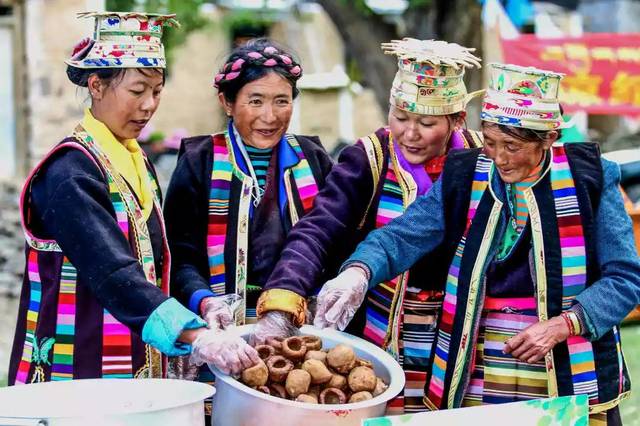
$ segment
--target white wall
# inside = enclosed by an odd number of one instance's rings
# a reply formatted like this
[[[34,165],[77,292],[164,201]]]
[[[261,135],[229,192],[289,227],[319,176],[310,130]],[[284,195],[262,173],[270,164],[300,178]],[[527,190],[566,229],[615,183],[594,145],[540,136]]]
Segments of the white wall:
[[[12,27],[0,21],[0,133],[0,178],[7,178],[13,176],[16,170],[16,140],[14,92],[13,51],[13,34]]]

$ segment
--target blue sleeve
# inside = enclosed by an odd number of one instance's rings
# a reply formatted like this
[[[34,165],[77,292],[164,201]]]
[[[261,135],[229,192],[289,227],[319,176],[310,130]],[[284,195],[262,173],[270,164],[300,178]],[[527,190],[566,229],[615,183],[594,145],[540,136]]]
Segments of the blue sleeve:
[[[351,263],[357,262],[366,266],[369,270],[371,277],[369,285],[371,287],[392,278],[405,271],[415,264],[418,260],[432,251],[443,242],[445,224],[444,219],[441,183],[439,179],[427,194],[416,199],[407,209],[403,215],[393,220],[385,226],[370,233],[343,266],[342,270]]]
[[[620,323],[633,308],[640,303],[640,263],[636,249],[632,223],[625,209],[619,187],[620,173],[618,165],[603,159],[603,186],[600,204],[595,219],[594,228],[598,263],[601,271],[601,278],[576,297],[583,309],[591,332],[590,338],[595,341],[616,325]]]
[[[191,351],[191,345],[177,341],[180,335],[185,330],[206,327],[206,322],[190,311],[173,298],[169,298],[155,309],[146,321],[142,330],[142,340],[146,343],[156,348],[168,356],[175,356],[188,355]]]

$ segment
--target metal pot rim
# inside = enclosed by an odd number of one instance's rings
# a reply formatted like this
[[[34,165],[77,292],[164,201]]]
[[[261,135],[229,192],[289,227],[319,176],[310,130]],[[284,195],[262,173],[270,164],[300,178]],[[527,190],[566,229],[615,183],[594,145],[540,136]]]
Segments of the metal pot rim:
[[[343,343],[365,352],[380,361],[389,372],[390,380],[388,388],[381,394],[369,400],[355,403],[323,405],[293,401],[268,395],[248,387],[233,377],[220,371],[212,365],[208,365],[216,377],[216,381],[221,381],[241,392],[249,394],[257,398],[296,408],[304,408],[309,410],[327,412],[335,412],[345,410],[355,410],[372,407],[387,402],[399,394],[405,386],[405,377],[403,369],[391,355],[369,342],[356,336],[346,333],[331,329],[320,329],[307,325],[300,327],[301,334],[315,335],[322,338],[327,337],[339,343]],[[253,329],[254,325],[237,326],[240,335],[246,339]]]

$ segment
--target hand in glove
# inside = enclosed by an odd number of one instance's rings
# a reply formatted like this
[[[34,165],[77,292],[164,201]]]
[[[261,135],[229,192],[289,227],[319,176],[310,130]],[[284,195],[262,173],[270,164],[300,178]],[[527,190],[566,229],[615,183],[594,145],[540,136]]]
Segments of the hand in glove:
[[[233,315],[233,311],[227,296],[218,296],[214,297],[205,297],[200,303],[200,312],[202,317],[207,323],[209,329],[225,329],[234,322]]]
[[[285,338],[297,334],[298,328],[293,323],[291,319],[291,314],[280,311],[268,311],[258,321],[254,329],[254,333],[251,341],[255,344],[263,344],[268,338],[277,337],[281,337]]]
[[[210,329],[201,332],[192,343],[191,363],[199,366],[205,363],[211,364],[215,366],[224,373],[229,374],[238,375],[245,369],[251,367],[259,362],[260,358],[256,350],[247,343],[237,332],[236,327],[231,327],[226,330]]]
[[[340,330],[344,330],[355,314],[357,310],[363,302],[368,288],[368,278],[363,267],[349,267],[343,271],[335,278],[325,283],[318,294],[316,315],[314,321],[315,326],[321,328],[336,328]]]

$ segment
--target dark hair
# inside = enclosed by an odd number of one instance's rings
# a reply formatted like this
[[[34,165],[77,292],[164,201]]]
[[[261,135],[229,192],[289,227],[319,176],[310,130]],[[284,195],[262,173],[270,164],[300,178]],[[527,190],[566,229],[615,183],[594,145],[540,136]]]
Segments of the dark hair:
[[[541,142],[547,140],[550,132],[555,131],[558,135],[558,139],[560,138],[562,133],[560,129],[554,130],[536,130],[511,126],[483,121],[482,124],[483,127],[488,126],[497,127],[498,130],[505,134],[520,140],[529,141],[537,141]]]
[[[295,99],[299,93],[296,84],[302,73],[299,65],[293,56],[276,43],[266,38],[255,38],[233,50],[216,76],[215,83],[219,93],[222,93],[227,101],[233,103],[242,87],[251,82],[259,79],[272,72],[276,73],[285,78],[292,87],[292,97]]]
[[[94,74],[104,83],[109,87],[113,84],[120,82],[129,68],[92,68],[88,69],[80,68],[69,65],[68,64],[66,72],[70,81],[80,87],[88,87],[88,80],[90,76]],[[163,79],[163,85],[165,81],[165,74],[164,69],[158,68],[130,68],[148,76],[145,70],[162,73]]]

